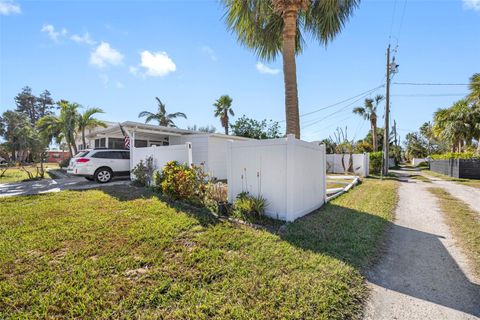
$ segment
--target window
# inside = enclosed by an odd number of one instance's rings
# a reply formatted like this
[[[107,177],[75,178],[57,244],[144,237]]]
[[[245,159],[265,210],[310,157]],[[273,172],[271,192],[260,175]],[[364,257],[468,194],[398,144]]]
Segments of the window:
[[[135,140],[135,147],[147,147],[147,141],[145,140]]]
[[[108,148],[111,149],[124,149],[124,139],[122,138],[109,138],[108,143]]]
[[[90,157],[94,158],[109,159],[113,159],[117,158],[113,156],[113,152],[103,151],[99,152],[97,152]]]
[[[123,151],[121,152],[123,159],[128,159],[129,161],[130,157],[130,151]]]
[[[98,139],[95,139],[95,148],[99,148],[106,147],[106,138],[102,138]]]

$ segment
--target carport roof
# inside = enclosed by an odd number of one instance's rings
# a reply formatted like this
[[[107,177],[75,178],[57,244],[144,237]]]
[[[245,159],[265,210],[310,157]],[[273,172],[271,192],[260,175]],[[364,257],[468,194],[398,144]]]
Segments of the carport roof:
[[[138,132],[154,134],[171,135],[178,136],[182,135],[197,134],[205,134],[200,132],[182,129],[178,128],[168,127],[158,125],[146,124],[137,122],[129,121],[121,122],[121,126],[129,132],[129,133]],[[105,129],[97,131],[91,134],[91,136],[113,134],[121,134],[120,125],[114,125]]]

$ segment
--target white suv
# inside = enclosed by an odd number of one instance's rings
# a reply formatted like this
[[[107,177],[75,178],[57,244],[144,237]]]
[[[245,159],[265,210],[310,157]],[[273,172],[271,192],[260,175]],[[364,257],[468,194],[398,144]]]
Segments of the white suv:
[[[84,177],[88,180],[92,181],[94,180],[99,183],[107,183],[115,176],[126,176],[130,174],[130,150],[103,149],[95,149],[91,150],[84,150],[80,152],[74,157],[70,161],[69,165],[66,173]]]

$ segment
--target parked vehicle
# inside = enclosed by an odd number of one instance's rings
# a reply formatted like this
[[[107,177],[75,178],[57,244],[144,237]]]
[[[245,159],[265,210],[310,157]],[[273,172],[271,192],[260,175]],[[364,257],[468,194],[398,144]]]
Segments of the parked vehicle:
[[[126,176],[130,174],[130,151],[126,150],[108,149],[95,149],[91,150],[84,150],[80,152],[74,157],[70,161],[67,171],[68,174],[85,177],[88,181],[95,181],[99,183],[107,183],[115,176]]]

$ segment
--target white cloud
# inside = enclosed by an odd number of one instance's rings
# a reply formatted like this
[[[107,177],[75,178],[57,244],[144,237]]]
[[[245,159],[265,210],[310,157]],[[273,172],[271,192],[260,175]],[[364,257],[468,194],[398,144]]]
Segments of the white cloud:
[[[205,45],[201,47],[202,54],[203,53],[208,56],[213,61],[217,61],[217,57],[214,50],[210,47]]]
[[[123,55],[118,51],[112,48],[109,43],[105,42],[101,42],[99,46],[95,50],[91,52],[90,57],[90,64],[91,64],[100,68],[103,68],[109,65],[118,65],[122,63],[123,59]]]
[[[480,11],[480,0],[462,0],[463,2],[463,7],[466,9],[471,9],[476,11]]]
[[[260,73],[267,74],[275,75],[279,73],[281,71],[278,69],[273,69],[267,66],[260,62],[259,61],[256,65],[256,68]]]
[[[118,81],[117,80],[116,84],[115,84],[118,89],[123,89],[124,88],[124,84]]]
[[[43,32],[47,33],[52,40],[57,41],[61,37],[67,35],[68,32],[67,29],[63,28],[59,31],[57,31],[53,25],[49,24],[48,25],[44,25],[41,30],[41,32]]]
[[[8,0],[0,0],[0,15],[4,15],[19,14],[21,13],[21,9],[20,6],[12,1]]]
[[[105,88],[107,87],[109,82],[109,78],[108,75],[104,74],[100,74],[99,77],[103,84]]]
[[[168,56],[166,52],[162,52],[152,53],[146,50],[141,53],[141,62],[139,66],[145,69],[143,76],[162,77],[172,72],[176,71],[176,66],[172,59]],[[135,75],[140,75],[139,68],[131,66],[129,69],[130,72]]]
[[[79,35],[75,34],[70,37],[71,40],[78,43],[84,43],[89,45],[93,45],[97,42],[93,40],[88,32],[87,32],[82,35]]]

